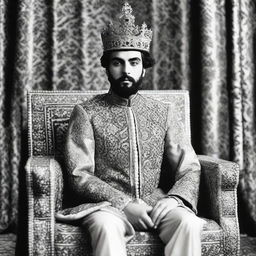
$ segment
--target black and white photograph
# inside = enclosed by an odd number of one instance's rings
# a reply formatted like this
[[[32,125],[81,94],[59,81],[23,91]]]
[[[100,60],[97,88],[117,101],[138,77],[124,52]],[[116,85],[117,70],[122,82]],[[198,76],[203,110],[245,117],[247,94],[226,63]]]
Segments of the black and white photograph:
[[[9,0],[0,0],[0,255],[5,256],[256,256],[256,1],[251,0]]]

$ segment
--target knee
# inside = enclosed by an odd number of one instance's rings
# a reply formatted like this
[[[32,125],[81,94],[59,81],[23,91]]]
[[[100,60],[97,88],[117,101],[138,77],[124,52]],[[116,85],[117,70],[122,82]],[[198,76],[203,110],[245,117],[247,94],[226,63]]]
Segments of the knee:
[[[113,229],[118,228],[117,222],[115,221],[111,218],[99,218],[101,219],[96,219],[93,226],[94,226],[102,230],[102,231],[105,230],[107,231],[112,229],[113,231]]]
[[[189,233],[194,232],[201,229],[201,225],[200,218],[195,215],[189,214],[187,215],[181,215],[179,219],[178,218],[179,226],[180,228],[184,230],[184,231]]]

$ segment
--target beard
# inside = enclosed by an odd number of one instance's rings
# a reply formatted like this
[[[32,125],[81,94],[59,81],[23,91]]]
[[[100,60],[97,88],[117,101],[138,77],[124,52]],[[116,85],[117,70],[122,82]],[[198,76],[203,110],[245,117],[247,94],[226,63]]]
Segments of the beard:
[[[127,75],[123,75],[123,76],[117,79],[114,79],[112,75],[109,72],[108,75],[108,79],[111,85],[111,90],[119,96],[124,98],[128,98],[132,95],[137,93],[140,88],[143,78],[143,72],[141,75],[138,81],[136,82],[133,77]]]

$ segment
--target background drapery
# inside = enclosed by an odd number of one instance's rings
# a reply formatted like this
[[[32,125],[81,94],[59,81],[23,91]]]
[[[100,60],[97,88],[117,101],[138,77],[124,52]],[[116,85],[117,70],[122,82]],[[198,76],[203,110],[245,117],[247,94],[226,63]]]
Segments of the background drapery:
[[[142,89],[186,89],[190,91],[191,103],[192,141],[196,152],[235,161],[241,165],[239,190],[241,210],[240,219],[244,226],[244,231],[256,234],[256,166],[255,79],[255,46],[256,8],[254,0],[147,0],[141,1],[129,0],[138,24],[145,21],[154,31],[152,51],[157,64],[147,72]],[[104,70],[100,65],[99,59],[102,53],[100,34],[101,29],[119,10],[124,0],[20,0],[14,1],[0,0],[0,184],[0,231],[4,231],[17,223],[19,190],[23,192],[20,198],[20,208],[23,209],[24,179],[24,164],[26,160],[26,90],[89,90],[108,89],[108,84]],[[249,222],[250,229],[245,228]]]

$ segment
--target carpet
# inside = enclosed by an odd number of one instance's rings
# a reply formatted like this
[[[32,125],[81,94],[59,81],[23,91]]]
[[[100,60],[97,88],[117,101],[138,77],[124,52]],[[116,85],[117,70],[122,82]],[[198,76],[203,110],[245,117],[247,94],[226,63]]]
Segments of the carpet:
[[[256,256],[256,237],[249,237],[245,235],[241,235],[240,246],[240,256]]]
[[[0,255],[3,256],[14,256],[15,254],[15,248],[16,236],[13,234],[1,234],[0,237]],[[240,256],[256,256],[256,237],[249,237],[245,235],[241,235],[241,245]]]

